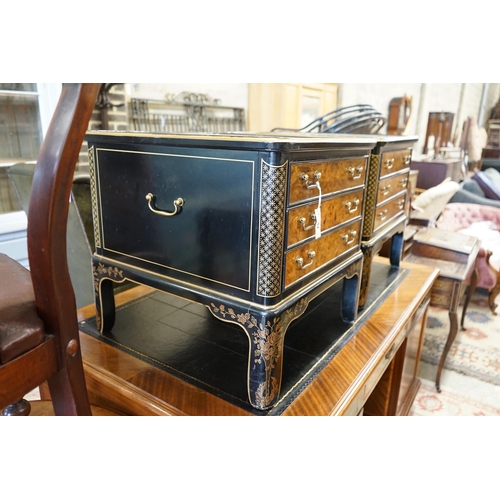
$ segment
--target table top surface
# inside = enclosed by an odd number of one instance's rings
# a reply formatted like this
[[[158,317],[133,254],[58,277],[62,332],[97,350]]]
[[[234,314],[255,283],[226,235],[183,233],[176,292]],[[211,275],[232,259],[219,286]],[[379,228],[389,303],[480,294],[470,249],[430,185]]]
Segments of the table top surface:
[[[390,350],[395,338],[409,323],[434,284],[438,274],[436,269],[410,263],[402,262],[401,267],[408,270],[399,284],[373,312],[359,331],[352,337],[282,414],[287,416],[324,415],[342,415],[348,413],[354,401],[362,395],[365,384],[376,368]],[[82,332],[80,336],[84,366],[86,371],[90,394],[94,389],[100,395],[110,390],[126,403],[131,414],[184,415],[252,416],[249,412],[229,402],[192,385],[133,356]],[[151,288],[139,286],[117,295],[116,300],[117,306],[139,298],[151,292]],[[95,316],[93,304],[79,310],[79,321]],[[389,260],[376,256],[375,261],[384,263]]]
[[[408,255],[405,259],[405,261],[420,265],[437,268],[440,272],[439,278],[446,278],[460,281],[464,281],[468,277],[475,265],[476,260],[481,244],[480,240],[476,238],[473,238],[474,244],[466,263],[456,262],[450,260],[446,260],[420,256],[412,254]]]

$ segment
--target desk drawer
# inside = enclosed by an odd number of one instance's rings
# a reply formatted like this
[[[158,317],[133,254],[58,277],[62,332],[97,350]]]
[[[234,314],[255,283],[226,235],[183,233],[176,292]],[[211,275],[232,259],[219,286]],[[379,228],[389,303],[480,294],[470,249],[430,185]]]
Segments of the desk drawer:
[[[375,213],[374,227],[374,231],[376,230],[394,218],[398,215],[404,212],[405,203],[406,197],[406,193],[405,193],[390,201],[377,207]]]
[[[377,206],[389,199],[398,193],[407,189],[408,183],[409,172],[398,175],[381,180],[380,180],[378,188],[378,194],[376,202]]]
[[[321,230],[324,232],[348,221],[360,217],[363,204],[363,198],[364,190],[360,189],[353,192],[324,200],[322,200],[321,207]],[[314,217],[314,211],[317,207],[317,201],[306,205],[290,209],[288,215],[288,229],[287,248],[296,244],[310,237],[314,236],[315,232],[314,226],[315,222]]]
[[[285,288],[319,268],[335,259],[347,251],[359,245],[360,241],[361,219],[325,235],[320,238],[288,252],[285,257]]]
[[[381,158],[380,173],[380,179],[386,176],[394,173],[406,168],[409,168],[411,163],[411,149],[399,151],[391,151],[383,153]]]
[[[366,174],[368,157],[358,157],[356,158],[318,161],[312,162],[292,162],[290,168],[290,183],[289,204],[294,204],[304,201],[310,200],[318,197],[319,193],[317,188],[308,189],[308,186],[313,185],[319,180],[323,197],[333,193],[364,185]]]

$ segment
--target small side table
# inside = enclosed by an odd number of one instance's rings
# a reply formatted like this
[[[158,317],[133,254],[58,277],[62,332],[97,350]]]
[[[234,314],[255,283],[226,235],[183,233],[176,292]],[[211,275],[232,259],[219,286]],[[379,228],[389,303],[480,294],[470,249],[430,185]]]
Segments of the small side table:
[[[404,261],[428,266],[439,269],[440,273],[431,290],[431,306],[443,308],[449,310],[450,329],[445,346],[438,365],[436,381],[436,389],[440,393],[440,377],[449,351],[458,334],[458,317],[457,312],[459,304],[466,291],[467,292],[462,312],[460,327],[464,329],[464,321],[468,305],[477,285],[476,258],[480,248],[480,240],[472,237],[470,241],[472,248],[465,263],[462,254],[459,262],[454,261],[453,252],[444,249],[441,253],[434,252],[435,256],[445,256],[447,260],[438,258],[412,254],[407,257]]]

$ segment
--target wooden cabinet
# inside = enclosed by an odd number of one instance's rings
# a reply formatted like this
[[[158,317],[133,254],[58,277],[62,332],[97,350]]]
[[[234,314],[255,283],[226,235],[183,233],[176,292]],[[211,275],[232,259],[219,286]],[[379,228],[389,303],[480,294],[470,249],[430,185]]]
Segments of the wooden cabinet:
[[[248,122],[248,130],[259,132],[271,131],[275,127],[298,128],[306,125],[319,116],[337,108],[338,83],[251,83],[249,87]]]
[[[427,298],[422,303],[412,319],[410,327],[400,343],[396,340],[390,350],[385,356],[386,368],[375,388],[366,402],[363,409],[363,416],[397,416],[408,415],[421,383],[418,377],[420,354],[423,342],[428,306],[431,300]],[[390,352],[395,353],[391,359]]]
[[[279,397],[284,337],[289,323],[303,314],[311,300],[343,279],[342,299],[338,302],[343,322],[350,324],[356,321],[362,260],[360,248],[363,198],[369,155],[374,146],[373,138],[348,136],[343,137],[311,136],[292,138],[247,134],[185,135],[92,131],[87,133],[96,249],[93,259],[96,305],[100,332],[109,332],[114,327],[115,309],[112,282],[133,281],[203,304],[220,320],[240,325],[246,332],[250,341],[248,369],[248,392],[251,404],[260,409],[271,407]],[[272,357],[265,359],[258,324],[273,326],[265,343],[278,343]],[[314,234],[309,233],[309,225],[314,226]],[[342,212],[332,210],[331,203]],[[321,203],[327,207],[322,214]]]
[[[363,252],[363,264],[362,283],[359,303],[362,308],[365,304],[370,284],[370,269],[373,258],[381,249],[384,243],[390,239],[391,243],[389,255],[392,265],[399,266],[403,247],[403,235],[407,222],[409,207],[408,192],[412,150],[414,145],[418,138],[414,136],[377,136],[377,145],[371,153],[363,218],[363,230],[361,247]]]

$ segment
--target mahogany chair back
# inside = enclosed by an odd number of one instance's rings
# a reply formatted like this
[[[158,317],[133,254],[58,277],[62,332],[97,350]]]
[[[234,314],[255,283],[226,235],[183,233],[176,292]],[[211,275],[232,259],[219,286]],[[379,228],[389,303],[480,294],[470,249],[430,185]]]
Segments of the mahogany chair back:
[[[55,415],[91,415],[81,356],[75,296],[68,270],[66,240],[68,210],[74,171],[87,127],[98,95],[100,84],[64,84],[60,99],[40,151],[35,170],[28,214],[28,254],[30,271],[5,255],[0,254],[0,408],[6,408],[4,414],[29,414],[29,405],[21,398],[47,380]]]

